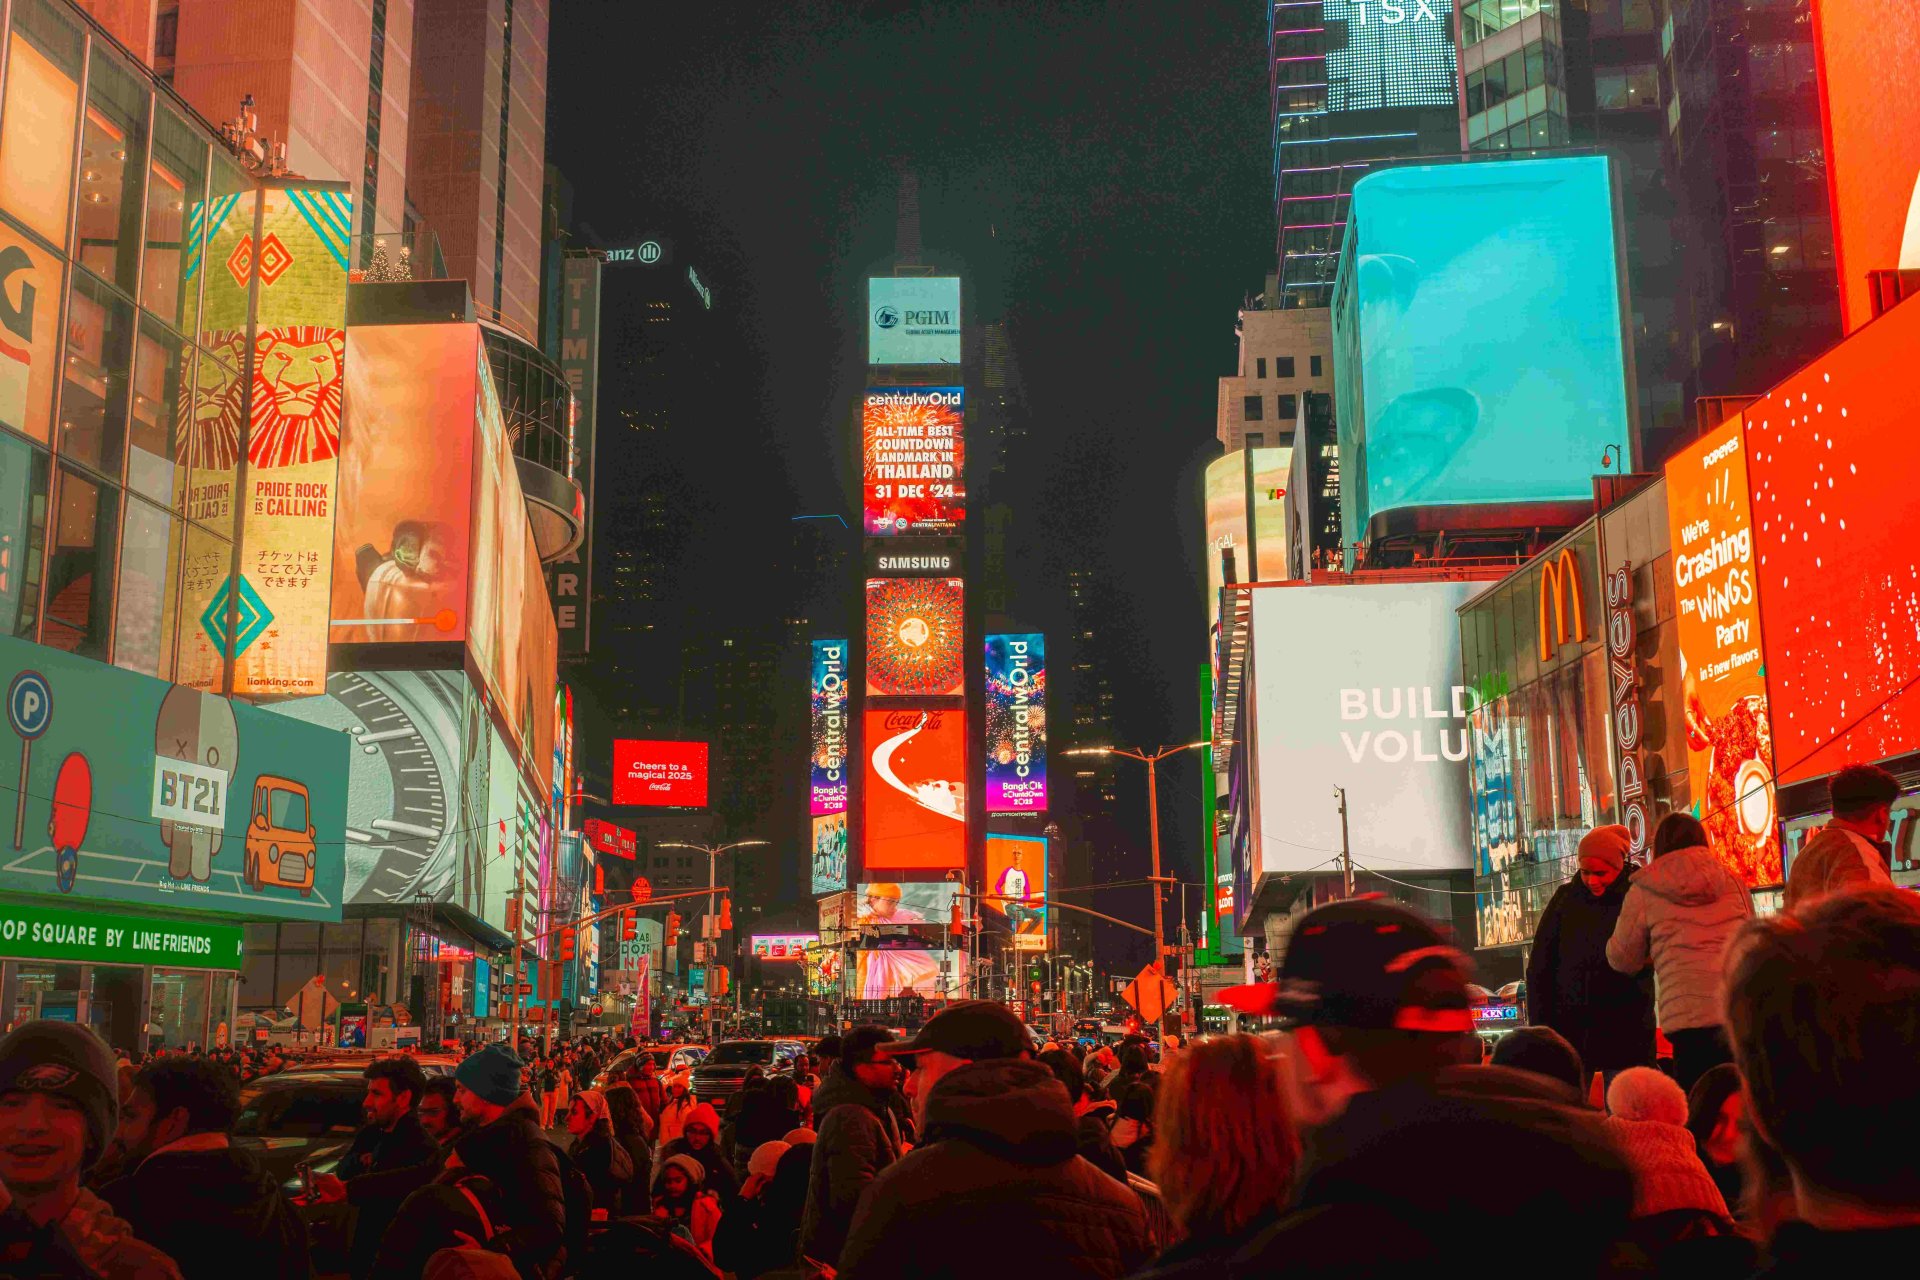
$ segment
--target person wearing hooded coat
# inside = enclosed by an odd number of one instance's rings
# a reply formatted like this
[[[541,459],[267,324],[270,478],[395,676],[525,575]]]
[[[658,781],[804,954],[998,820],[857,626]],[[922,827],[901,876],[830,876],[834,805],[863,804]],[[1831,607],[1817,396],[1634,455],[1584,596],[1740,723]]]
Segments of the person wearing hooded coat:
[[[659,1148],[656,1158],[661,1167],[675,1155],[688,1155],[698,1162],[704,1170],[703,1189],[716,1195],[723,1207],[731,1202],[738,1188],[736,1175],[720,1148],[719,1141],[722,1125],[718,1112],[710,1103],[700,1102],[687,1114],[681,1136]]]
[[[601,1091],[588,1089],[574,1095],[566,1117],[567,1128],[574,1140],[569,1156],[592,1190],[592,1209],[604,1211],[609,1218],[619,1216],[635,1177],[635,1163],[628,1150],[614,1135],[606,1096]]]
[[[1631,837],[1625,825],[1593,828],[1580,840],[1577,874],[1554,893],[1538,922],[1526,974],[1528,1023],[1553,1029],[1572,1045],[1588,1072],[1601,1071],[1609,1077],[1633,1066],[1651,1066],[1654,1060],[1653,1004],[1641,979],[1618,972],[1608,963],[1606,949],[1622,910],[1633,873],[1625,864]]]
[[[1720,1008],[1722,958],[1729,941],[1754,914],[1750,890],[1712,850],[1703,824],[1686,813],[1670,813],[1654,832],[1652,863],[1634,875],[1606,950],[1607,963],[1621,974],[1636,975],[1652,964],[1659,1026],[1674,1047],[1674,1077],[1684,1092],[1710,1067],[1732,1059]]]

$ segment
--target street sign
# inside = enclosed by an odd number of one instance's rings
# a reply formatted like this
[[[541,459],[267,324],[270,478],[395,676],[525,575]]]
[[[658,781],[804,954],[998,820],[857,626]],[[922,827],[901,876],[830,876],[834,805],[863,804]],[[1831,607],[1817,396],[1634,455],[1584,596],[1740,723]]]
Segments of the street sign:
[[[530,996],[534,993],[534,988],[532,984],[523,982],[517,985],[517,993],[522,996]]]
[[[1159,1022],[1178,995],[1178,987],[1162,975],[1157,965],[1149,964],[1121,991],[1121,996],[1138,1014],[1143,1021],[1148,1023]]]

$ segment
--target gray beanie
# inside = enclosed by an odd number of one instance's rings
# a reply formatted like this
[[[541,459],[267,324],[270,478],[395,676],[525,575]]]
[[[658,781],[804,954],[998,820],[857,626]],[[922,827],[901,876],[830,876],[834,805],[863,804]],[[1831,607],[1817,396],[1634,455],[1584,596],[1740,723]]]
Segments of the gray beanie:
[[[88,1143],[82,1171],[97,1163],[118,1124],[118,1073],[113,1053],[98,1036],[74,1023],[43,1019],[26,1022],[0,1040],[0,1094],[19,1091],[44,1092],[70,1098],[82,1108],[87,1123]]]

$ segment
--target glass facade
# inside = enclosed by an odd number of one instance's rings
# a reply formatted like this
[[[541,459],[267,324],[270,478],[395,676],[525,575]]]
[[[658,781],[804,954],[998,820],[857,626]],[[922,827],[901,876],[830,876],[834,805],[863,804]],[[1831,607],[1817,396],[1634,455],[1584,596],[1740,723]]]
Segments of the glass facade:
[[[205,283],[201,213],[210,202],[255,186],[170,92],[52,0],[11,0],[0,99],[0,353],[0,555],[0,627],[10,634],[152,675],[225,690],[225,671],[182,673],[178,656],[211,598],[196,598],[195,558],[224,568],[231,559],[236,503],[198,501],[234,471],[233,448],[205,447],[236,430],[240,348],[186,328]]]
[[[23,959],[0,962],[0,1010],[6,1031],[38,1017],[89,1025],[112,1047],[144,1053],[167,1047],[214,1044],[233,1027],[236,975],[230,972],[104,964],[70,963]]]
[[[1653,799],[1653,820],[1690,803],[1679,679],[1670,556],[1646,513],[1664,520],[1664,485],[1654,485],[1607,514],[1604,541],[1599,521],[1589,523],[1460,610],[1464,680],[1475,692],[1471,756],[1478,945],[1484,948],[1520,945],[1530,940],[1546,903],[1573,872],[1579,839],[1591,828],[1621,821],[1611,723],[1603,570],[1624,561],[1632,567],[1640,709],[1644,726],[1642,768]]]

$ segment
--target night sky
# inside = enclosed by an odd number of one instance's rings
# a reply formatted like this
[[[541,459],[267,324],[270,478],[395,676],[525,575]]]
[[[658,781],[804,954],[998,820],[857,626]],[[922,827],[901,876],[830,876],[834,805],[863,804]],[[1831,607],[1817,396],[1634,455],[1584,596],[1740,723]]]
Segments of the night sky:
[[[1253,4],[794,0],[670,6],[555,0],[549,62],[549,156],[575,187],[575,218],[609,242],[663,232],[712,285],[720,321],[738,333],[736,377],[710,428],[689,435],[679,465],[726,487],[690,513],[703,554],[757,564],[751,545],[798,513],[857,510],[849,407],[863,380],[864,275],[892,260],[898,165],[919,173],[925,246],[966,264],[975,320],[1009,319],[1034,435],[1010,493],[1039,591],[1055,591],[1062,562],[1085,562],[1116,602],[1120,634],[1106,637],[1120,737],[1134,746],[1189,740],[1199,716],[1193,674],[1205,658],[1199,490],[1201,468],[1219,451],[1213,433],[1216,379],[1233,371],[1235,308],[1274,265],[1263,8]],[[1176,872],[1198,878],[1197,770],[1185,765],[1163,783],[1163,832]],[[1122,810],[1144,816],[1144,779],[1122,777]],[[1102,901],[1102,908],[1141,919],[1142,902]]]

